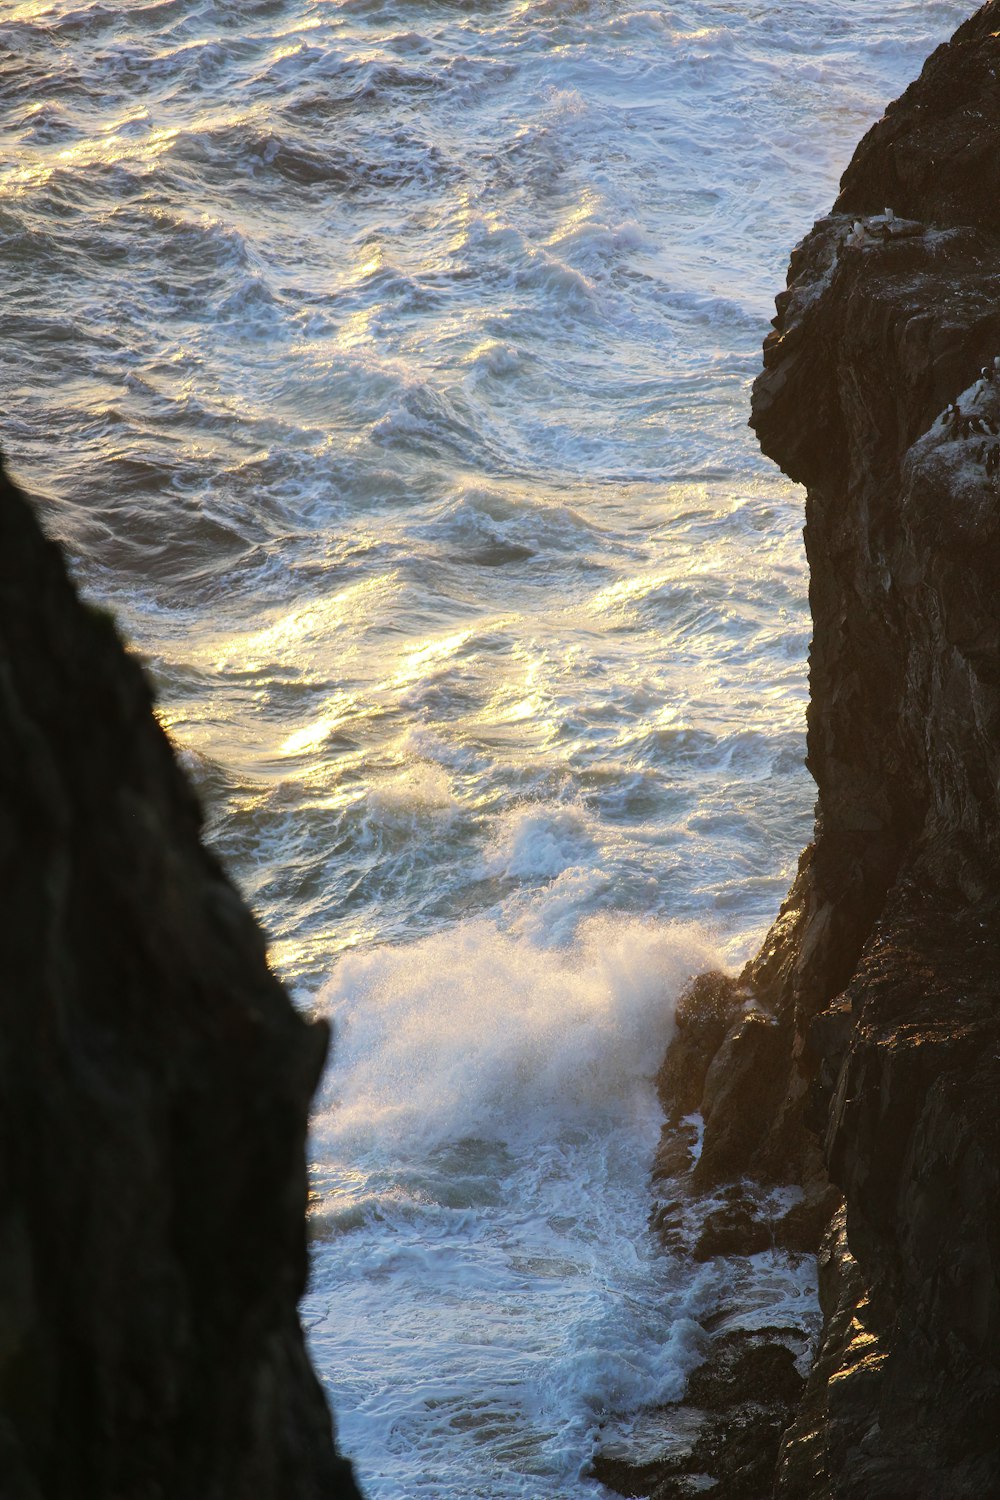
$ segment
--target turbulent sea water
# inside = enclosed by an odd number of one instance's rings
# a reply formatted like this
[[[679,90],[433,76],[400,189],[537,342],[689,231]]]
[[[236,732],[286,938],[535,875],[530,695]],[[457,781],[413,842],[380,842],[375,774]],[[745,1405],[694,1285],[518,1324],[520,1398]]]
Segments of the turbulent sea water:
[[[732,1273],[722,1262],[692,1271],[653,1252],[646,1175],[659,1121],[650,1082],[670,1033],[671,1002],[692,970],[741,959],[774,914],[811,825],[812,787],[802,766],[808,627],[800,494],[760,457],[747,427],[748,391],[790,247],[828,205],[855,141],[970,7],[863,0],[667,3],[656,0],[189,0],[14,4],[0,3],[2,438],[18,478],[39,496],[89,595],[110,604],[158,683],[161,714],[204,797],[212,838],[273,937],[272,958],[302,1003],[332,1016],[337,1044],[313,1129],[314,1273],[302,1316],[369,1500],[555,1500],[605,1493],[585,1474],[592,1449],[678,1393],[701,1345],[697,1317]],[[810,1267],[757,1256],[762,1318],[810,1316]]]

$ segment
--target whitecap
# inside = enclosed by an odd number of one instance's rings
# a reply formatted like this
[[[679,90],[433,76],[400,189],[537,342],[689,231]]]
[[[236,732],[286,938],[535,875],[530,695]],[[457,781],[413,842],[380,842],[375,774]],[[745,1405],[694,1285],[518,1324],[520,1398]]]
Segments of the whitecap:
[[[569,947],[547,947],[506,933],[486,919],[474,919],[411,944],[343,957],[318,998],[318,1008],[333,1019],[337,1039],[334,1065],[322,1095],[315,1129],[316,1145],[324,1154],[354,1149],[400,1152],[404,1157],[465,1136],[495,1137],[506,1142],[545,1137],[567,1127],[656,1116],[651,1083],[672,1031],[671,1000],[688,974],[712,965],[713,950],[702,933],[691,928],[594,916],[583,923]]]

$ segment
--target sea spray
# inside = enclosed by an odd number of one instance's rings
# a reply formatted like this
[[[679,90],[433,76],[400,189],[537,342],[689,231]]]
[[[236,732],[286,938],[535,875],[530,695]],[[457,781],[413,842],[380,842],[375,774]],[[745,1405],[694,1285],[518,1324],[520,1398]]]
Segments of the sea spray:
[[[711,943],[697,928],[600,915],[581,923],[575,942],[563,948],[546,945],[544,923],[533,913],[528,937],[475,918],[414,943],[343,957],[318,998],[318,1008],[333,1021],[338,1066],[329,1071],[315,1127],[317,1154],[323,1156],[339,1141],[341,1151],[372,1150],[388,1159],[471,1137],[514,1145],[548,1139],[564,1130],[594,1130],[623,1124],[655,1133],[658,1118],[652,1082],[672,1033],[672,1003],[685,979],[717,962]]]
[[[673,1001],[687,977],[717,959],[711,943],[696,927],[601,916],[583,922],[573,944],[552,945],[538,913],[517,931],[477,918],[412,944],[342,958],[316,1003],[334,1024],[336,1057],[313,1124],[315,1284],[305,1306],[314,1347],[338,1375],[333,1387],[345,1442],[363,1444],[371,1474],[391,1455],[398,1493],[434,1496],[464,1472],[469,1493],[556,1497],[569,1482],[585,1486],[586,1458],[608,1420],[678,1396],[703,1343],[694,1315],[715,1279],[711,1269],[679,1283],[648,1232],[647,1166],[660,1128],[653,1078],[671,1033]]]

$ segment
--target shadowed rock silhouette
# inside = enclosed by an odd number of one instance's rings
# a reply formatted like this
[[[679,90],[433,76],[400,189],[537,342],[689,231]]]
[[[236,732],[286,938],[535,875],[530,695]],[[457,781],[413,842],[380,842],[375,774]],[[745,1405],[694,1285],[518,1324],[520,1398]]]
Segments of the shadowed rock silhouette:
[[[304,1147],[309,1104],[327,1051],[327,1027],[303,1020],[268,967],[264,939],[254,919],[200,838],[201,813],[153,712],[149,683],[105,612],[81,603],[56,546],[44,537],[24,496],[0,473],[0,943],[4,957],[3,1024],[0,1034],[0,1489],[7,1500],[269,1500],[357,1497],[349,1466],[336,1454],[329,1411],[305,1351],[295,1306],[306,1280]]]

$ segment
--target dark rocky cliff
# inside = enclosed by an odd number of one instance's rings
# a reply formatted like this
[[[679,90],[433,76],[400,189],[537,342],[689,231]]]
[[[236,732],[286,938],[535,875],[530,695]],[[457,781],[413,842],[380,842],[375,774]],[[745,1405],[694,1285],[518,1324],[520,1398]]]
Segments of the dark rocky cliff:
[[[741,1422],[772,1427],[772,1451],[700,1456],[719,1500],[957,1500],[1000,1495],[1000,421],[1000,144],[1000,4],[993,0],[964,25],[860,144],[834,208],[795,251],[754,393],[752,423],[767,454],[807,489],[806,533],[813,618],[807,760],[818,787],[816,833],[773,931],[737,982],[707,975],[685,996],[661,1081],[668,1117],[659,1163],[662,1231],[676,1236],[692,1202],[710,1203],[694,1253],[749,1252],[768,1244],[819,1251],[824,1333],[803,1397],[777,1425],[744,1388]],[[683,1472],[664,1466],[640,1492],[668,1498],[693,1493]],[[774,1206],[776,1184],[797,1183],[805,1194],[789,1213]],[[704,1147],[695,1161],[686,1114],[704,1114]]]
[[[304,1144],[309,1103],[326,1052],[326,1030],[301,1019],[267,966],[263,935],[200,839],[199,810],[151,710],[149,687],[106,616],[80,604],[55,547],[44,539],[23,496],[0,474],[0,939],[4,968],[3,1030],[0,1039],[0,1494],[10,1500],[315,1500],[357,1496],[348,1465],[336,1456],[328,1410],[304,1349],[295,1307],[306,1277]]]

